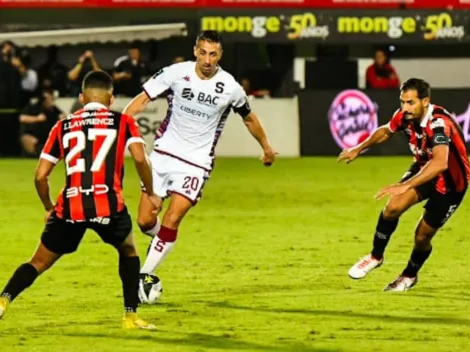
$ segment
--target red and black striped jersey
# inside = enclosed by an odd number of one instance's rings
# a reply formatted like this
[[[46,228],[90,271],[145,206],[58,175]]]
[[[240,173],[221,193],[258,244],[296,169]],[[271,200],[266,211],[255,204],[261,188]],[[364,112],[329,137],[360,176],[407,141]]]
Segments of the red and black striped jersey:
[[[432,158],[432,148],[437,145],[449,145],[448,167],[446,171],[439,175],[436,181],[436,187],[437,191],[444,194],[455,191],[460,192],[466,189],[470,180],[470,165],[464,136],[459,125],[448,111],[442,107],[435,105],[430,105],[427,113],[423,120],[419,123],[414,122],[406,119],[403,112],[399,110],[395,113],[389,123],[389,128],[392,132],[403,131],[406,135],[408,139],[410,148],[414,156],[415,161],[419,163],[423,166]]]
[[[55,211],[59,218],[77,221],[110,216],[123,210],[125,205],[122,193],[122,182],[124,170],[124,155],[126,146],[135,142],[144,143],[139,131],[138,125],[132,117],[109,110],[104,105],[96,103],[89,103],[82,109],[70,115],[65,119],[58,122],[52,129],[40,157],[53,163],[64,160],[66,172],[66,183],[56,202]]]

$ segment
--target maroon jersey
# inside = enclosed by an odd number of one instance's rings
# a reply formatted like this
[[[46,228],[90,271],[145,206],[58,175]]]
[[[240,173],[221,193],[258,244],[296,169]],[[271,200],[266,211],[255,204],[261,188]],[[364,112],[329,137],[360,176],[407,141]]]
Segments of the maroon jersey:
[[[66,184],[58,198],[55,207],[55,212],[59,218],[68,219],[76,221],[111,216],[123,210],[125,206],[122,194],[122,181],[124,169],[124,154],[126,145],[136,142],[145,143],[140,135],[138,125],[132,117],[112,111],[100,104],[90,103],[64,120],[59,121],[52,129],[40,157],[54,163],[64,158],[66,173]]]
[[[430,105],[427,113],[423,120],[419,124],[406,119],[403,112],[399,110],[395,113],[388,125],[391,132],[403,131],[408,138],[410,149],[414,156],[415,161],[419,163],[423,166],[432,158],[432,148],[437,145],[449,145],[448,169],[437,177],[436,184],[437,191],[443,194],[450,192],[460,192],[465,190],[470,180],[470,167],[465,140],[460,127],[455,121],[448,111],[442,107],[435,105]]]

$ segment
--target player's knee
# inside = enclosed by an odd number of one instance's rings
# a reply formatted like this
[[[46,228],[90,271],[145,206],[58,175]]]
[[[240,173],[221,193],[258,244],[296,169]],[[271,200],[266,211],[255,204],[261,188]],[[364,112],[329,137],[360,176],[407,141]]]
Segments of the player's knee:
[[[178,213],[174,211],[168,210],[165,214],[163,218],[163,225],[167,227],[176,229],[179,225],[182,219],[182,218]]]
[[[40,274],[47,270],[52,266],[54,262],[49,261],[44,259],[38,258],[34,258],[30,260],[29,263],[31,265],[37,270],[38,274]]]
[[[437,230],[430,227],[423,221],[420,221],[416,227],[415,232],[415,246],[418,248],[428,248]]]
[[[137,256],[137,251],[135,246],[131,244],[125,243],[118,248],[119,255],[125,257],[130,257]]]
[[[150,230],[155,224],[155,218],[154,216],[150,216],[146,214],[139,214],[137,218],[137,223],[140,229],[145,232],[146,231]]]
[[[434,235],[434,233],[424,231],[418,226],[415,232],[415,246],[418,248],[425,248],[429,246]]]
[[[415,247],[418,248],[426,249],[430,246],[433,236],[429,234],[421,233],[417,233],[415,236]]]
[[[385,219],[393,220],[396,219],[402,214],[403,210],[403,206],[398,202],[389,202],[385,207],[383,211],[383,215]]]

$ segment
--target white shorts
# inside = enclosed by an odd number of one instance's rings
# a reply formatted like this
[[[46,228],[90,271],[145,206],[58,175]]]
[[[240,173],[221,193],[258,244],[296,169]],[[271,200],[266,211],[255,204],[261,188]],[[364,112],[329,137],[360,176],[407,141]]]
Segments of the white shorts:
[[[189,200],[195,205],[202,196],[202,190],[204,185],[209,178],[209,172],[202,168],[190,164],[171,156],[152,151],[150,158],[152,164],[153,176],[153,187],[154,193],[163,199],[167,197],[172,193],[180,194]]]

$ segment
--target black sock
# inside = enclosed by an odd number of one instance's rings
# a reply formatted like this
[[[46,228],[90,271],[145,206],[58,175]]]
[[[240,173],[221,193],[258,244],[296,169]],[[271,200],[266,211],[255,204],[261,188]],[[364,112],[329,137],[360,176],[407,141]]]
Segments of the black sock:
[[[38,276],[38,272],[34,266],[28,263],[25,263],[18,267],[18,268],[13,275],[2,292],[1,296],[7,298],[12,301],[23,291],[32,285],[32,284]]]
[[[373,245],[372,256],[378,259],[382,259],[385,249],[389,241],[391,236],[396,229],[398,225],[398,219],[392,220],[386,220],[383,215],[383,212],[381,212],[379,218],[376,228],[376,231],[374,236]]]
[[[136,257],[120,257],[119,262],[119,274],[122,282],[124,301],[125,312],[136,312],[139,302],[138,293],[139,283],[140,263],[140,259],[137,255]]]
[[[403,276],[412,277],[410,278],[416,277],[418,272],[424,264],[425,262],[429,257],[432,251],[432,246],[431,249],[425,251],[421,251],[416,249],[413,249],[410,259],[407,266],[403,272],[402,274]]]

